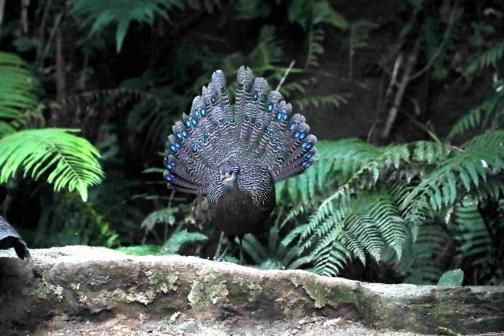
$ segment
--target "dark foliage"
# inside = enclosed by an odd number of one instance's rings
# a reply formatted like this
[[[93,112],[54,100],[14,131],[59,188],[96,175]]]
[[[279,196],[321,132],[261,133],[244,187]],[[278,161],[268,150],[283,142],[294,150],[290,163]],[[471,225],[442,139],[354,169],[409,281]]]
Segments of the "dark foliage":
[[[504,178],[504,85],[502,78],[504,63],[504,3],[500,1],[426,1],[410,0],[349,2],[293,0],[265,1],[185,0],[125,1],[78,0],[66,2],[41,0],[29,2],[8,2],[0,12],[0,79],[0,176],[3,214],[17,227],[31,247],[76,244],[104,245],[139,254],[164,254],[179,253],[213,257],[220,233],[209,224],[207,204],[201,198],[167,191],[162,180],[162,151],[173,122],[189,109],[192,100],[215,69],[221,68],[231,79],[240,65],[247,64],[305,114],[315,134],[322,135],[316,162],[306,174],[276,186],[276,207],[264,233],[243,238],[246,261],[267,268],[304,268],[328,275],[343,275],[370,281],[436,283],[447,270],[462,269],[465,284],[498,284],[504,282]],[[440,283],[461,280],[459,271],[447,273]],[[99,149],[105,180],[95,158]],[[87,141],[68,130],[77,128]],[[67,191],[78,191],[86,203]]]

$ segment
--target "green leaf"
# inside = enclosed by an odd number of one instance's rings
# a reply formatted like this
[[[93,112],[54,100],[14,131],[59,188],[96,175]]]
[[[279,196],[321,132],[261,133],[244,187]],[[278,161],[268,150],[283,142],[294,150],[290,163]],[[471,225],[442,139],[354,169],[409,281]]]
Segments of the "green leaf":
[[[28,65],[18,56],[10,53],[0,52],[0,76],[1,80],[0,91],[0,121],[3,125],[1,128],[0,137],[5,134],[11,133],[16,128],[23,124],[26,118],[23,113],[28,110],[34,110],[37,106],[38,102],[35,93],[38,87],[38,80],[32,75],[28,69]]]
[[[461,286],[464,278],[464,272],[460,269],[454,269],[456,270],[451,270],[444,273],[443,274],[440,278],[437,284],[437,286],[442,287],[456,287]]]
[[[179,8],[183,8],[185,2],[181,0],[123,0],[119,1],[115,0],[77,0],[71,2],[71,10],[74,15],[82,20],[83,25],[90,27],[90,36],[101,32],[111,25],[116,25],[116,33],[115,35],[117,52],[120,52],[130,24],[133,22],[144,23],[152,26],[155,17],[159,16],[167,20],[169,11]]]
[[[147,245],[149,244],[145,245],[139,245],[123,247],[118,248],[117,250],[126,254],[140,256],[151,255],[155,255],[159,254],[160,246],[152,245]]]
[[[123,20],[119,22],[116,33],[116,52],[119,53],[122,47],[129,25],[129,24],[131,22]]]
[[[53,185],[54,190],[58,191],[64,188],[70,191],[78,191],[83,201],[87,201],[87,191],[88,187],[99,184],[103,178],[103,172],[98,161],[99,154],[96,148],[85,139],[72,134],[78,130],[66,129],[48,129],[23,130],[6,136],[0,140],[0,183],[5,183],[19,171],[24,171],[24,176],[29,176],[38,180],[42,175],[46,175],[47,182]]]
[[[177,231],[170,236],[170,237],[161,248],[159,253],[162,255],[168,255],[177,254],[184,245],[192,243],[201,242],[208,240],[207,236],[199,232],[189,232],[185,230]]]

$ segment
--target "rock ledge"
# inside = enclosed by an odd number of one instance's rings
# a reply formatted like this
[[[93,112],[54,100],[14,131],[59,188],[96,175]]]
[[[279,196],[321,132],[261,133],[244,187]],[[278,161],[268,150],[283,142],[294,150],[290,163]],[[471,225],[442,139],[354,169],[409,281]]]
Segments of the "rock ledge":
[[[319,318],[344,320],[363,324],[367,327],[433,334],[483,333],[504,331],[504,287],[470,287],[442,288],[428,286],[370,284],[338,278],[321,277],[305,271],[264,271],[232,264],[214,262],[192,257],[173,256],[167,257],[133,257],[109,249],[83,246],[31,250],[33,260],[25,261],[8,256],[8,252],[0,253],[0,330],[33,330],[53,319],[82,320],[101,322],[120,316],[140,320],[173,322],[178,319],[197,321],[223,321],[237,323],[243,321],[296,323],[303,319]]]

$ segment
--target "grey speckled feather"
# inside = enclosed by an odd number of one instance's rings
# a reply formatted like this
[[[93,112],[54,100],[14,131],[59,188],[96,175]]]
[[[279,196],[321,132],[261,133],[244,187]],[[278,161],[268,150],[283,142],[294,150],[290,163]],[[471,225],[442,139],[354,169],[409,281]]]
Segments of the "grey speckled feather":
[[[173,133],[168,138],[164,163],[166,168],[164,175],[169,187],[184,192],[206,195],[209,201],[212,221],[224,232],[230,235],[241,235],[245,233],[258,231],[275,206],[274,182],[300,174],[312,165],[317,138],[310,133],[310,129],[303,115],[293,113],[291,104],[287,103],[278,91],[272,91],[264,78],[255,78],[249,68],[243,66],[238,70],[235,104],[231,105],[226,92],[226,79],[224,73],[220,70],[215,71],[208,86],[202,88],[202,93],[194,99],[189,113],[173,126]]]

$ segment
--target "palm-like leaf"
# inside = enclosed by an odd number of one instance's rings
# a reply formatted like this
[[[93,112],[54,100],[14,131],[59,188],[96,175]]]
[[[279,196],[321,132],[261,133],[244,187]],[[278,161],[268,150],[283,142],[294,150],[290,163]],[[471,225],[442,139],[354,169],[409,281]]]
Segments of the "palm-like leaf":
[[[104,175],[98,162],[99,152],[87,140],[73,135],[77,131],[66,129],[35,129],[20,131],[3,137],[0,141],[0,183],[4,183],[22,169],[25,175],[37,179],[47,172],[47,181],[54,186],[56,191],[66,188],[70,191],[75,191],[79,192],[83,200],[87,199],[87,187],[100,183]]]
[[[72,2],[72,12],[83,19],[85,24],[91,25],[90,34],[94,34],[103,30],[112,24],[117,24],[116,35],[116,44],[117,52],[120,51],[129,27],[132,22],[146,23],[152,25],[157,15],[167,18],[169,10],[175,7],[180,8],[184,5],[184,1],[178,0],[125,0],[121,1],[113,0],[79,0]]]
[[[11,133],[15,131],[15,127],[19,127],[24,118],[22,112],[26,110],[33,110],[37,105],[37,99],[35,93],[38,83],[28,69],[26,63],[15,54],[0,52],[0,76],[1,80],[0,91],[0,136]]]

